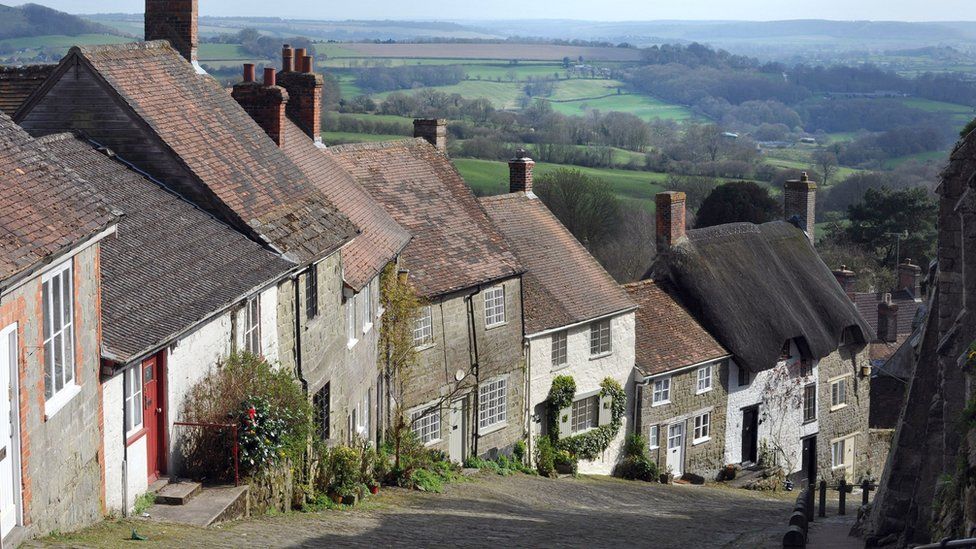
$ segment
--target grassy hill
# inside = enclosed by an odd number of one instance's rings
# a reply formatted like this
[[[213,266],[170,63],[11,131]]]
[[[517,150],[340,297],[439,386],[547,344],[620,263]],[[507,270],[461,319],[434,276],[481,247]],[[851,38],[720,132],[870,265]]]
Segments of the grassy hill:
[[[50,35],[75,36],[84,35],[116,35],[120,33],[114,29],[104,25],[83,19],[79,17],[35,4],[24,4],[26,5],[12,7],[0,4],[0,40],[16,38],[45,36]]]

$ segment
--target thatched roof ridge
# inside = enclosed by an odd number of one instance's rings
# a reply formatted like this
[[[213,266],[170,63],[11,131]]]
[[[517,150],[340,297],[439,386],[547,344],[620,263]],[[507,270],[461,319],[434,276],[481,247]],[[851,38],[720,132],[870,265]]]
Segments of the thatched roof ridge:
[[[777,221],[760,225],[736,223],[689,231],[668,253],[661,256],[662,267],[676,284],[685,303],[694,316],[734,355],[738,363],[756,372],[773,367],[778,360],[783,343],[794,338],[805,355],[814,358],[821,358],[835,351],[845,337],[862,345],[875,338],[873,331],[859,314],[810,243],[804,233],[789,223]]]

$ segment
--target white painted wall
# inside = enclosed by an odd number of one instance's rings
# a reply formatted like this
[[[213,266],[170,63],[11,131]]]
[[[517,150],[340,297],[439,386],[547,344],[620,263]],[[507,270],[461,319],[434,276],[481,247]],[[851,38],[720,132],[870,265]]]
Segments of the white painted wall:
[[[125,476],[127,500],[124,510],[131,511],[138,496],[146,492],[148,488],[146,436],[142,436],[126,448],[123,436],[124,424],[124,375],[120,373],[102,384],[102,393],[104,417],[104,428],[106,504],[108,512],[119,513],[123,512],[123,476]],[[128,473],[124,475],[123,460],[127,463]]]
[[[546,400],[554,377],[561,375],[573,376],[579,395],[599,391],[601,382],[607,377],[613,377],[627,392],[627,408],[620,431],[599,460],[579,462],[579,472],[587,474],[610,474],[621,456],[625,437],[632,423],[634,390],[632,379],[635,361],[635,317],[633,312],[613,317],[611,321],[612,353],[602,358],[590,359],[590,329],[588,324],[570,328],[567,339],[567,365],[556,370],[552,366],[552,343],[551,334],[530,339],[528,352],[530,369],[529,415],[535,414],[539,405]],[[534,447],[536,438],[542,434],[543,425],[530,417],[530,435]]]
[[[272,364],[278,362],[279,358],[278,328],[277,324],[278,290],[276,285],[262,291],[260,295],[261,303],[261,339],[262,353],[267,360]]]
[[[818,361],[813,361],[811,375],[801,378],[799,361],[797,357],[778,362],[774,368],[757,373],[752,373],[750,384],[740,387],[738,377],[739,369],[734,360],[730,360],[729,373],[729,391],[727,409],[727,422],[725,438],[725,463],[741,463],[743,408],[759,404],[758,444],[761,449],[764,438],[772,446],[776,440],[785,455],[780,457],[780,463],[785,467],[789,461],[792,465],[790,473],[801,470],[802,438],[817,433],[819,429],[820,410],[816,411],[818,420],[803,424],[803,386],[817,380]],[[793,346],[794,356],[797,350]]]

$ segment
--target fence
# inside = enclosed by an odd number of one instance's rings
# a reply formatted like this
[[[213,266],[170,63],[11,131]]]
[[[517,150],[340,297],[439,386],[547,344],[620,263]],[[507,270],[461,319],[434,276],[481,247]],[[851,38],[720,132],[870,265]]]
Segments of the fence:
[[[234,470],[235,486],[240,486],[239,467],[239,448],[238,425],[234,424],[205,423],[197,422],[175,422],[173,426],[185,426],[218,429],[230,429],[232,432],[233,442],[232,453],[234,465]]]
[[[783,548],[801,548],[806,547],[809,524],[814,521],[814,495],[815,491],[813,485],[808,485],[798,496],[789,522],[789,526],[783,538]],[[837,515],[846,515],[847,495],[854,485],[848,483],[842,479],[837,485],[831,488],[837,490],[839,495],[837,511]],[[817,486],[816,490],[819,494],[819,517],[827,517],[827,498],[828,484],[823,479]],[[877,489],[877,485],[866,480],[860,486],[862,491],[861,498],[861,505],[867,505],[870,497],[870,492]]]

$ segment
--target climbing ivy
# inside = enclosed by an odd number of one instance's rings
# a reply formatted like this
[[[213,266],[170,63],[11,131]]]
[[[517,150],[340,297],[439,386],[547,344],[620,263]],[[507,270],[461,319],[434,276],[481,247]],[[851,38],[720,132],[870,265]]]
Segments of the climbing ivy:
[[[554,379],[549,395],[550,410],[549,429],[550,436],[558,450],[565,450],[577,459],[594,460],[606,449],[619,432],[626,407],[626,393],[618,382],[611,378],[605,378],[601,383],[600,397],[605,398],[609,396],[611,400],[611,422],[581,434],[561,439],[558,438],[559,429],[557,424],[558,412],[572,404],[576,388],[574,380],[569,376],[559,376]]]

